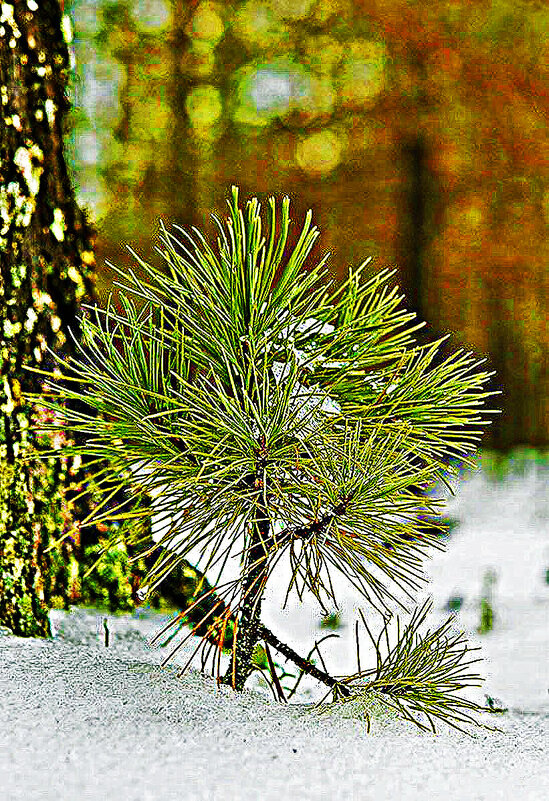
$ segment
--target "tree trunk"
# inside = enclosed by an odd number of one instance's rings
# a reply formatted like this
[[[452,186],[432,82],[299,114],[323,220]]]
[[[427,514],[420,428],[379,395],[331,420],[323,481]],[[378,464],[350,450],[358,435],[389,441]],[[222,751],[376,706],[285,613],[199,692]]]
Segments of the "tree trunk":
[[[252,529],[250,545],[246,554],[244,568],[246,572],[246,577],[243,583],[242,595],[233,644],[232,656],[229,667],[223,679],[223,683],[230,685],[236,690],[242,691],[246,681],[253,669],[252,655],[260,633],[261,621],[260,617],[262,596],[268,576],[267,558],[269,534],[269,524],[265,510],[260,505]]]
[[[35,464],[25,460],[33,446],[40,445],[40,435],[29,428],[41,415],[24,397],[26,393],[40,391],[41,380],[23,369],[28,366],[48,369],[47,346],[56,351],[71,350],[66,333],[70,326],[74,332],[81,299],[92,295],[94,275],[92,230],[75,202],[63,155],[63,119],[69,106],[65,93],[70,66],[59,0],[14,0],[1,6],[0,33],[0,82],[3,121],[0,127],[0,366],[0,622],[22,636],[49,635],[48,609],[54,593],[66,603],[70,584],[70,541],[63,551],[46,551],[70,523],[64,488],[77,468],[65,458]]]

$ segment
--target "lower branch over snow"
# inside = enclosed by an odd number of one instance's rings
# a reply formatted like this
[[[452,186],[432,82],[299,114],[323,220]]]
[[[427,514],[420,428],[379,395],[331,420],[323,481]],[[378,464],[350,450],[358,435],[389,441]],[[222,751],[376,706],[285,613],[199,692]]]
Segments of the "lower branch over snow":
[[[262,624],[258,626],[259,639],[263,639],[280,653],[295,664],[302,671],[323,683],[327,686],[333,688],[337,687],[338,691],[345,696],[350,695],[350,689],[336,679],[317,667],[308,660],[302,657],[289,646],[279,640],[275,634]]]
[[[182,610],[182,614],[193,628],[193,633],[218,644],[219,639],[216,633],[212,632],[212,625],[206,619],[221,618],[227,611],[226,604],[216,593],[203,573],[186,560],[182,560],[180,565],[168,574],[162,584],[162,595]],[[346,696],[350,695],[349,688],[305,658],[288,645],[280,640],[273,632],[259,621],[256,628],[256,641],[263,640],[292,662],[304,673],[311,676],[330,688],[336,688],[341,695]],[[231,647],[232,632],[236,622],[234,615],[226,618],[231,627],[227,625],[224,646]],[[158,555],[158,550],[146,558],[150,566]]]

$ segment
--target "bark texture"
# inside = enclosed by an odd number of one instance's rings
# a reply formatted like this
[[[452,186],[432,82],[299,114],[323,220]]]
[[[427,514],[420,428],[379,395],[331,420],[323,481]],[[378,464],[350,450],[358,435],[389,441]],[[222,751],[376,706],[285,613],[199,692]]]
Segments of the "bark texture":
[[[269,524],[265,508],[259,505],[256,517],[250,532],[250,542],[245,559],[245,574],[242,591],[230,665],[222,681],[239,691],[243,690],[247,679],[253,670],[252,658],[255,646],[260,636],[262,598],[268,575],[268,566],[267,559],[269,543]]]
[[[55,593],[58,604],[67,601],[71,569],[71,543],[63,545],[64,550],[47,551],[49,545],[62,534],[71,519],[64,490],[79,467],[62,458],[38,463],[27,460],[33,446],[41,444],[40,435],[30,427],[45,417],[25,399],[26,393],[40,391],[40,377],[23,369],[27,367],[50,368],[46,348],[61,351],[70,349],[67,330],[75,330],[80,301],[93,295],[94,263],[92,231],[75,200],[64,159],[62,134],[65,115],[69,107],[66,92],[69,70],[68,36],[58,0],[15,0],[1,5],[0,32],[0,83],[2,119],[0,125],[0,508],[0,622],[22,636],[46,636],[50,633],[47,612]]]

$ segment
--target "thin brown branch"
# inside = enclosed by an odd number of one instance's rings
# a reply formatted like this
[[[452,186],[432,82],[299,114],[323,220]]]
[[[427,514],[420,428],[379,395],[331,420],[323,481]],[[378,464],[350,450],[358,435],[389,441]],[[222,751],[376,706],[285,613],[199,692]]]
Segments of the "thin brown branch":
[[[288,645],[284,643],[272,632],[261,623],[258,627],[258,635],[285,657],[291,661],[305,673],[311,676],[331,688],[337,687],[341,694],[346,696],[350,695],[350,690],[343,684],[326,672],[320,669],[310,661],[302,657]]]
[[[223,619],[225,628],[231,623],[236,631],[236,618],[229,611],[225,603],[216,593],[215,588],[210,585],[204,574],[186,560],[182,560],[178,573],[179,577],[185,574],[189,585],[190,573],[194,574],[192,584],[204,590],[198,595],[193,595],[191,605],[186,604],[185,596],[179,583],[174,581],[175,576],[171,573],[162,584],[162,595],[180,607],[186,606],[176,618],[180,619],[184,617],[199,630],[205,640],[210,638],[214,632],[204,627],[208,614],[204,615],[206,609],[217,617]],[[351,693],[346,686],[302,656],[281,640],[260,621],[256,629],[257,640],[263,640],[292,662],[304,673],[311,676],[332,689],[336,687],[345,697]],[[233,645],[225,639],[221,645],[218,629],[215,633],[215,644],[221,649],[222,645]],[[169,623],[164,630],[170,627]]]

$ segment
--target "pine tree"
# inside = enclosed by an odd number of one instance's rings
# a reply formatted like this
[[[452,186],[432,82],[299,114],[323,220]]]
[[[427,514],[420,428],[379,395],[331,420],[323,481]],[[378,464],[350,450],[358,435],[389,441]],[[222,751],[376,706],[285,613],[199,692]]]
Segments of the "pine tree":
[[[162,231],[160,252],[166,269],[151,266],[136,255],[142,274],[117,269],[122,309],[90,307],[81,322],[84,340],[77,357],[58,362],[62,377],[53,382],[47,406],[63,417],[62,426],[86,442],[68,449],[103,465],[94,479],[105,495],[88,521],[123,520],[129,541],[147,543],[143,528],[152,516],[163,533],[159,553],[141,589],[152,593],[174,569],[198,570],[192,605],[185,610],[207,653],[230,644],[230,665],[219,680],[241,691],[256,665],[260,640],[277,696],[284,697],[269,646],[329,687],[344,702],[374,693],[419,724],[433,726],[437,717],[460,727],[477,707],[455,693],[479,678],[469,671],[471,651],[461,635],[451,635],[449,621],[432,632],[420,633],[429,605],[418,608],[403,628],[398,622],[395,645],[390,644],[389,616],[395,607],[407,608],[421,586],[423,555],[442,544],[435,525],[426,525],[441,506],[424,488],[445,480],[456,461],[470,464],[487,416],[481,415],[489,373],[479,371],[480,360],[462,350],[444,357],[439,353],[444,340],[418,345],[413,335],[421,326],[404,307],[390,271],[373,272],[368,260],[339,284],[330,277],[326,257],[312,267],[306,263],[318,235],[309,211],[295,247],[289,248],[289,200],[284,198],[280,214],[272,197],[265,236],[259,201],[253,197],[242,210],[234,186],[226,226],[214,217],[219,232],[215,248],[196,230]],[[289,592],[311,593],[325,613],[336,603],[332,574],[340,571],[363,597],[365,606],[385,615],[381,636],[373,638],[364,615],[360,618],[377,651],[377,668],[335,679],[280,641],[260,620],[264,588],[280,558],[292,566]],[[224,581],[228,560],[237,555],[241,570],[236,580]],[[64,405],[78,397],[85,405],[79,413]],[[210,585],[204,575],[213,571],[218,577]],[[189,554],[200,554],[194,566],[187,562]],[[113,503],[125,487],[125,501]]]

